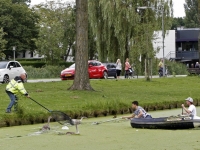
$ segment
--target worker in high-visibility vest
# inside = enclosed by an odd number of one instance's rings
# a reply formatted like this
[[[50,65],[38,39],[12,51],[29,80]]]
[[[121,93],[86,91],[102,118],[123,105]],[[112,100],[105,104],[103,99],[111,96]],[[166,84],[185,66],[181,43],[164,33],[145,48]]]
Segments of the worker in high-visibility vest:
[[[25,89],[23,84],[24,80],[25,82],[26,76],[25,74],[21,74],[20,76],[16,76],[15,78],[10,81],[6,87],[6,92],[8,95],[10,99],[10,102],[6,110],[6,113],[10,113],[11,112],[11,108],[12,108],[14,104],[15,107],[16,112],[17,110],[17,99],[16,94],[19,92],[23,94],[24,95],[29,98],[30,97],[26,90]]]

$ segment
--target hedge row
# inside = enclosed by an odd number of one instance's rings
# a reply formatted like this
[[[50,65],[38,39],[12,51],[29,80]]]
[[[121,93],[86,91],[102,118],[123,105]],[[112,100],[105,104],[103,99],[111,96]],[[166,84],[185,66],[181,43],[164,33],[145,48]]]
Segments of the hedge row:
[[[16,58],[17,61],[44,61],[44,58]]]
[[[41,68],[47,65],[47,63],[43,61],[18,61],[20,62],[22,66],[31,66],[37,68]],[[59,66],[63,66],[68,67],[74,63],[72,62],[59,62]]]

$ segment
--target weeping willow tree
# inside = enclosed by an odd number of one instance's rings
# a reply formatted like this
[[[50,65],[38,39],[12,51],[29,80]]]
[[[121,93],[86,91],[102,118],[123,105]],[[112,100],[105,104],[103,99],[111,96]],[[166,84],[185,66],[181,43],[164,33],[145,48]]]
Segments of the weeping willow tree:
[[[173,12],[172,5],[172,0],[94,0],[89,0],[89,19],[92,29],[93,33],[96,37],[98,56],[100,61],[116,61],[117,58],[120,58],[123,63],[128,56],[130,61],[135,63],[136,66],[140,66],[142,72],[144,72],[144,60],[147,58],[154,57],[155,51],[152,45],[152,41],[154,37],[154,31],[161,30],[162,20],[162,10],[163,8],[165,26],[165,30],[170,29]],[[147,9],[140,10],[139,7],[146,5]],[[141,56],[141,61],[138,60]]]

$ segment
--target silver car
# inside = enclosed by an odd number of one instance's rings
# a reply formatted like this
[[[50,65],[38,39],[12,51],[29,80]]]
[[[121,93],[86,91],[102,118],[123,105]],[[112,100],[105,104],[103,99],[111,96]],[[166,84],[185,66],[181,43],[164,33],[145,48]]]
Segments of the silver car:
[[[8,83],[11,79],[13,79],[17,76],[18,76],[23,73],[25,73],[27,77],[27,74],[23,67],[21,65],[18,61],[0,61],[0,82],[4,83]]]

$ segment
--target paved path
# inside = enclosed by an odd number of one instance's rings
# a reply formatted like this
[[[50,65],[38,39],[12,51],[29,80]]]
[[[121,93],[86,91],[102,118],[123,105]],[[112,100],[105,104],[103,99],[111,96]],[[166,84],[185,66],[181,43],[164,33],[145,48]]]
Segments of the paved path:
[[[42,82],[48,82],[61,81],[61,79],[59,78],[55,78],[53,79],[29,79],[28,81],[29,83]],[[176,75],[176,77],[185,77],[188,75]],[[138,76],[138,78],[142,79],[140,78],[146,78],[143,76]],[[152,78],[159,78],[159,76],[152,76]],[[124,76],[120,76],[120,79],[124,79]],[[134,78],[131,79],[137,79],[137,77],[136,75]],[[166,76],[169,78],[174,77],[172,76]],[[108,78],[111,79],[116,79],[114,78]]]

